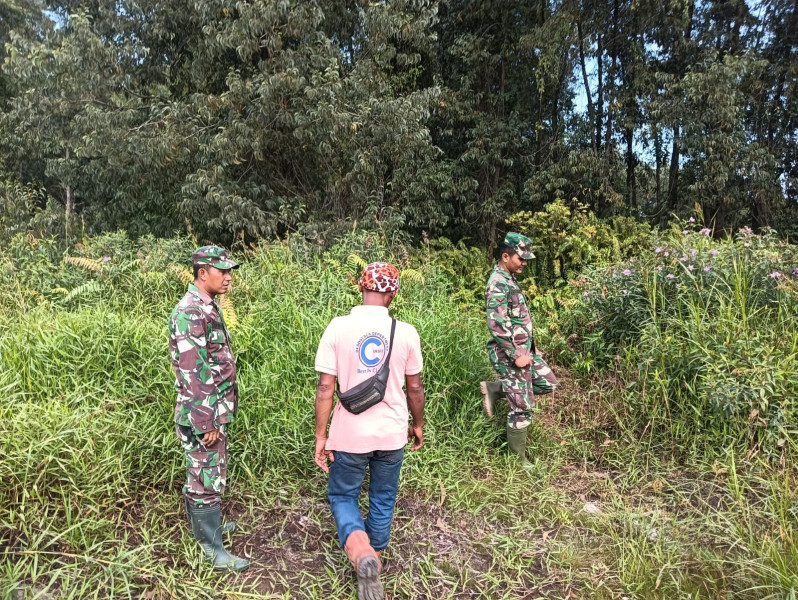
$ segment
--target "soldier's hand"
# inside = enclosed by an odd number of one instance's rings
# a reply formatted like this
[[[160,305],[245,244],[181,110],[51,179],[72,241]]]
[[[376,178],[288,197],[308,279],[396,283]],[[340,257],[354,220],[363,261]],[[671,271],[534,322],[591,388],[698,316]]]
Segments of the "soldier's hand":
[[[515,365],[520,368],[524,368],[530,366],[532,361],[530,356],[526,355],[521,355],[516,358],[514,362]]]
[[[219,429],[214,429],[204,434],[203,439],[203,444],[207,447],[212,446],[218,441],[220,433]]]
[[[408,443],[412,442],[411,451],[416,451],[422,447],[424,438],[423,433],[423,426],[412,424],[410,424],[408,428]]]
[[[327,451],[325,448],[327,437],[323,438],[317,438],[314,457],[315,462],[325,473],[329,473],[328,459],[330,463],[334,461],[334,455],[332,451]]]

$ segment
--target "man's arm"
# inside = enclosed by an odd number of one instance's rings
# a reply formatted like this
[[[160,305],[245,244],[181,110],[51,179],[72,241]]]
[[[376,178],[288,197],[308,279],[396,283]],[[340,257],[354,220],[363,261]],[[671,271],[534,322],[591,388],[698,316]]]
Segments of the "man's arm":
[[[408,429],[408,442],[412,442],[411,451],[415,451],[422,447],[423,443],[424,407],[425,400],[423,384],[420,373],[412,375],[406,375],[406,389],[407,401],[412,420]]]
[[[488,329],[493,339],[511,359],[515,359],[517,355],[517,350],[514,340],[514,326],[508,314],[508,305],[510,293],[510,287],[503,281],[496,281],[486,290],[486,316]]]
[[[522,368],[528,367],[531,363],[531,358],[525,350],[521,352],[515,342],[515,326],[508,314],[508,304],[511,291],[509,286],[503,282],[496,282],[486,291],[487,299],[486,309],[487,325],[493,339],[504,351],[517,367]]]
[[[315,448],[314,459],[316,463],[325,473],[329,473],[328,461],[334,461],[333,452],[325,450],[327,438],[327,428],[332,410],[336,376],[325,373],[320,373],[319,379],[316,390],[315,409],[316,426],[315,435],[316,443]]]
[[[218,398],[218,390],[213,378],[212,366],[208,360],[206,332],[207,321],[203,312],[198,307],[189,307],[177,314],[174,321],[172,334],[176,343],[175,355],[173,357],[177,367],[177,373],[184,394],[192,399],[187,405],[189,421],[195,434],[203,436],[203,443],[208,446],[214,444],[218,438],[219,434],[216,424],[216,405]]]

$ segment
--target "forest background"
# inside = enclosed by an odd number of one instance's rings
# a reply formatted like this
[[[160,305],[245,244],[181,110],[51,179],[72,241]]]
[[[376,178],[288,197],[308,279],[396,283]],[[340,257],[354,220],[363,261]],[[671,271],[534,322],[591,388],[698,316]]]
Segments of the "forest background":
[[[402,290],[391,310],[417,327],[423,340],[427,402],[424,450],[407,456],[384,579],[390,598],[791,599],[798,597],[798,427],[798,248],[791,241],[798,231],[798,3],[785,0],[440,2],[5,0],[0,6],[0,373],[0,599],[352,598],[354,578],[334,540],[323,474],[312,465],[313,352],[326,323],[358,302],[356,278],[365,261],[390,259],[402,269]],[[230,545],[254,561],[246,575],[218,577],[204,567],[178,507],[183,468],[171,425],[174,380],[167,357],[165,319],[191,278],[187,260],[193,248],[209,241],[229,246],[243,265],[222,303],[234,340],[242,392],[242,414],[231,435],[233,461],[224,512],[239,523]],[[518,470],[505,454],[502,421],[483,416],[477,382],[492,375],[485,354],[484,289],[494,245],[509,227],[532,236],[537,256],[520,280],[532,308],[537,340],[562,382],[557,393],[540,398],[529,442],[532,470]]]
[[[4,56],[0,89],[0,177],[4,182],[2,219],[24,228],[33,212],[49,207],[36,226],[55,231],[54,218],[87,234],[117,229],[164,236],[188,230],[221,243],[298,233],[323,242],[354,223],[381,222],[387,230],[489,244],[508,216],[520,210],[537,211],[561,197],[571,208],[585,207],[601,219],[621,215],[658,224],[699,212],[716,235],[747,225],[795,235],[798,194],[798,8],[792,0],[670,0],[655,2],[574,0],[525,2],[396,0],[391,2],[331,1],[5,0],[0,8],[0,47]],[[24,196],[12,189],[31,185]]]

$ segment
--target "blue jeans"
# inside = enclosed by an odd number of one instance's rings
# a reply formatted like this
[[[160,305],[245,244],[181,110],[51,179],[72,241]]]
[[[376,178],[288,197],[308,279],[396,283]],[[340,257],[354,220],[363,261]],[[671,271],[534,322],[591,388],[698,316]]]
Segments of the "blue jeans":
[[[355,530],[365,530],[374,549],[380,551],[387,547],[390,536],[390,530],[398,487],[399,476],[405,448],[391,451],[378,450],[367,453],[353,453],[334,451],[334,460],[330,465],[328,487],[328,496],[338,532],[340,544],[344,546],[349,535]],[[370,470],[369,497],[369,511],[365,523],[360,512],[358,501],[367,466]]]

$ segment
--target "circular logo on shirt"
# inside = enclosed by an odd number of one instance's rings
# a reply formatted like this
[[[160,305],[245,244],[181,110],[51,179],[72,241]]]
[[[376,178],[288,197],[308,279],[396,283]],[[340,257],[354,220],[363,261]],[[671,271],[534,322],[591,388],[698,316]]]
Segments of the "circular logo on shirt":
[[[368,368],[375,368],[379,366],[387,353],[388,341],[381,333],[374,332],[365,335],[359,339],[356,345],[356,353],[361,364]]]

